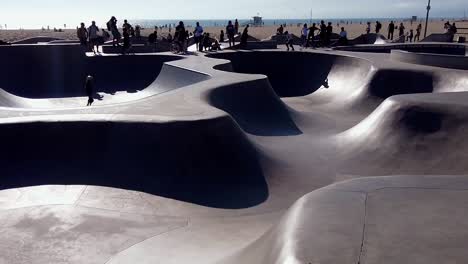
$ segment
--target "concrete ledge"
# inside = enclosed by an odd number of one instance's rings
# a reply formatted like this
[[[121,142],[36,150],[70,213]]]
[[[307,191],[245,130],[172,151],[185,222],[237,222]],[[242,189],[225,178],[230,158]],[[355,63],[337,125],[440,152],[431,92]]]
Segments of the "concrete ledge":
[[[247,44],[247,46],[240,49],[277,49],[277,42],[275,41],[248,41]]]
[[[464,56],[452,55],[437,54],[421,53],[413,53],[405,51],[399,50],[391,50],[391,60],[415,64],[434,66],[439,67],[459,69],[468,70],[468,57]]]
[[[160,42],[162,43],[158,43],[154,46],[141,44],[133,44],[128,53],[132,54],[160,52],[166,52],[170,50],[170,44],[168,43],[164,43]],[[103,53],[112,54],[118,54],[122,53],[122,47],[116,47],[109,45],[104,45],[103,47],[102,45]]]
[[[402,50],[411,52],[426,53],[451,54],[449,55],[465,55],[466,51],[466,45],[462,44],[450,43],[423,43],[419,42],[417,43],[400,43],[377,45],[372,44],[368,45],[342,46],[334,48],[337,50],[360,52],[388,53],[391,53],[392,50]]]

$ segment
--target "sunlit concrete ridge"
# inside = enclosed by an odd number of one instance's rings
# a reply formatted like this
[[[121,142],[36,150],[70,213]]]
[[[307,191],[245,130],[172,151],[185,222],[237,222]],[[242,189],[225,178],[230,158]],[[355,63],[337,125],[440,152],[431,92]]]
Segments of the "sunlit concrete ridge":
[[[0,46],[0,136],[3,140],[0,153],[0,263],[249,263],[253,264],[288,263],[463,263],[468,257],[468,165],[466,161],[468,150],[468,71],[451,63],[465,59],[465,44],[392,44],[356,46],[345,50],[320,49],[289,52],[280,44],[277,49],[237,50],[179,55],[168,53],[143,53],[124,55],[87,53],[77,44],[41,44]],[[95,81],[94,103],[88,108],[84,81],[91,74]],[[427,65],[428,60],[438,61],[438,65]]]

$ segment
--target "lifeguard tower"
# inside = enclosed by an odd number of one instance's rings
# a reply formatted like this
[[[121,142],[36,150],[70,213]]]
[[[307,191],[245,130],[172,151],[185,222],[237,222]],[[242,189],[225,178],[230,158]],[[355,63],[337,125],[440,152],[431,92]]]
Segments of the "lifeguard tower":
[[[263,22],[262,17],[258,16],[254,16],[253,19],[252,27],[253,26],[263,26]]]

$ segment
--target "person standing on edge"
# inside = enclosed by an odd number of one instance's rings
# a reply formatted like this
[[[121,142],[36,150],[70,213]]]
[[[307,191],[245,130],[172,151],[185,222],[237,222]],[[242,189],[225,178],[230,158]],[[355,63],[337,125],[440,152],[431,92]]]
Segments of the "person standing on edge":
[[[220,34],[220,38],[219,42],[224,42],[225,38],[224,40],[225,35],[223,30],[221,30]]]
[[[293,39],[292,34],[291,34],[287,31],[283,33],[286,35],[286,43],[287,51],[291,50],[289,49],[291,48],[293,52],[295,50],[293,44]]]
[[[326,36],[327,26],[326,26],[324,21],[322,19],[320,26],[320,40],[321,46],[325,46]]]
[[[389,40],[393,40],[394,35],[395,25],[393,21],[391,21],[388,27],[388,38]]]
[[[302,29],[301,32],[301,49],[306,47],[307,45],[308,29],[308,28],[307,24],[304,24]]]
[[[376,26],[375,30],[376,34],[380,34],[379,33],[382,27],[382,24],[378,21],[376,21]]]
[[[88,43],[87,42],[88,36],[88,32],[86,28],[84,23],[81,23],[80,29],[79,27],[77,30],[77,37],[79,38],[81,46],[87,47]]]
[[[95,54],[99,52],[99,34],[98,36],[99,29],[96,25],[96,21],[92,21],[92,25],[88,28],[89,40],[90,47],[91,49]]]
[[[122,54],[125,55],[129,50],[131,45],[130,42],[130,35],[128,30],[124,27],[123,30],[123,39]]]
[[[113,15],[110,20],[107,23],[108,30],[111,31],[113,38],[113,46],[120,46],[119,41],[120,43],[121,35],[117,26],[117,20]]]
[[[93,94],[94,96],[94,78],[90,75],[89,74],[86,78],[85,84],[85,88],[86,94],[88,98],[88,101],[87,106],[91,106],[94,101]]]
[[[240,46],[245,49],[247,47],[248,33],[249,25],[247,24],[241,36],[241,41]]]
[[[366,34],[370,34],[371,30],[371,23],[369,22],[367,22],[366,30]]]
[[[331,22],[329,22],[327,27],[326,30],[326,41],[327,45],[330,45],[331,41],[331,37],[333,32],[333,27]]]
[[[141,40],[141,28],[138,24],[136,27],[135,25],[135,36],[137,40]]]
[[[317,31],[320,29],[316,27],[316,23],[312,23],[314,24],[309,28],[308,40],[307,41],[309,47],[311,45],[314,49],[315,47],[315,31]]]
[[[420,24],[417,26],[416,33],[416,34],[414,38],[414,42],[419,41],[420,41],[420,37],[422,29],[422,24]]]
[[[130,31],[132,27],[131,24],[130,25],[126,19],[124,21],[123,27],[122,25],[123,29],[127,29],[127,31],[130,35]]]
[[[455,21],[450,27],[449,32],[451,39],[450,43],[451,42],[455,41],[454,40],[454,38],[455,34],[459,31],[458,30],[456,26]]]
[[[226,32],[228,37],[229,45],[230,47],[235,45],[235,41],[234,37],[235,33],[235,28],[232,23],[232,21],[229,21],[227,26],[226,28]]]
[[[200,43],[203,35],[203,31],[204,31],[202,27],[200,26],[199,22],[196,22],[196,26],[194,32],[194,39],[196,46],[196,50],[199,50]]]
[[[235,26],[235,34],[239,34],[239,24],[238,19],[235,19],[234,28]]]
[[[405,40],[404,38],[405,34],[405,28],[403,24],[404,23],[400,23],[399,30],[399,39],[400,41],[403,37],[403,43]]]
[[[179,21],[179,25],[175,27],[175,38],[178,42],[179,47],[179,51],[182,53],[185,53],[185,42],[186,36],[185,38],[186,32],[185,27],[183,22],[181,21]]]
[[[413,29],[411,29],[408,35],[408,38],[409,42],[413,42],[414,32],[413,34]]]

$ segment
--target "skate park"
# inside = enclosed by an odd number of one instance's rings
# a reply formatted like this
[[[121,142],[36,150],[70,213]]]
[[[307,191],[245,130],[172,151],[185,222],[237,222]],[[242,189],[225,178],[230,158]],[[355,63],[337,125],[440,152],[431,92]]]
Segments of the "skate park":
[[[143,53],[127,55],[103,54],[96,56],[81,50],[79,44],[22,44],[0,47],[0,134],[2,138],[0,200],[0,263],[372,263],[462,263],[467,257],[468,175],[466,134],[468,117],[468,71],[457,66],[466,63],[466,44],[446,45],[438,51],[433,43],[421,44],[415,49],[393,48],[387,52],[371,51],[373,44],[354,46],[357,50],[323,49],[287,52],[281,44],[276,49],[232,50],[183,56],[166,53]],[[86,107],[84,81],[87,74],[95,76],[97,99],[93,107]],[[427,56],[436,56],[437,66],[428,62]]]

